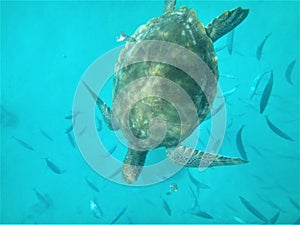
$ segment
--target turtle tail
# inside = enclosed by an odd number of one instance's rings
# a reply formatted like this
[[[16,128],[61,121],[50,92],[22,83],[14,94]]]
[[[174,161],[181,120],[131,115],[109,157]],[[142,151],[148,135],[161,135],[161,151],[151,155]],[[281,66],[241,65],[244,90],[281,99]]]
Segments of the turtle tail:
[[[123,179],[128,183],[130,184],[136,181],[143,168],[148,151],[144,151],[142,150],[140,151],[129,148],[125,158],[124,161],[122,172]]]
[[[247,163],[247,161],[237,158],[232,158],[210,153],[197,150],[183,146],[179,146],[174,149],[167,148],[167,156],[170,160],[176,164],[187,167],[196,167],[200,168],[218,166],[235,165],[240,164]]]

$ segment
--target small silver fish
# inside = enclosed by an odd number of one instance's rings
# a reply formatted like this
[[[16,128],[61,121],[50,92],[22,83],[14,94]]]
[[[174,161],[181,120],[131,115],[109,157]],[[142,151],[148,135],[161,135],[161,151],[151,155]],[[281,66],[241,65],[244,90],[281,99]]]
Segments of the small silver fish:
[[[169,187],[169,191],[165,194],[169,195],[174,192],[177,192],[178,190],[178,185],[176,183],[172,183]]]
[[[94,217],[98,219],[101,219],[103,216],[103,212],[99,206],[96,200],[90,200],[90,209],[93,214]]]
[[[229,90],[222,93],[223,98],[224,97],[227,97],[231,95],[235,92],[236,92],[240,84],[237,84],[235,87]],[[218,98],[220,98],[219,95]]]
[[[225,46],[215,47],[215,52],[218,52],[226,48],[227,46],[228,45],[223,45]]]
[[[246,224],[246,222],[242,219],[236,216],[234,216],[233,219],[239,223],[242,224]]]
[[[117,38],[117,42],[122,42],[127,41],[132,42],[136,41],[134,38],[128,35],[126,35],[123,31],[122,33],[121,31],[120,36],[121,37]]]
[[[250,88],[251,94],[250,99],[252,99],[255,95],[257,91],[257,89],[259,85],[262,80],[263,77],[267,74],[273,71],[267,71],[255,77]]]

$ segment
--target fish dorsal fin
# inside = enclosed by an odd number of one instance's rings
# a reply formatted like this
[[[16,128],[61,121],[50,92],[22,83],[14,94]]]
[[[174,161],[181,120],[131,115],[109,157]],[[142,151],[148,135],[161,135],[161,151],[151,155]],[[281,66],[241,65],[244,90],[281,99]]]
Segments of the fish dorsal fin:
[[[165,0],[164,3],[164,13],[168,13],[173,11],[175,7],[176,3],[176,0]]]

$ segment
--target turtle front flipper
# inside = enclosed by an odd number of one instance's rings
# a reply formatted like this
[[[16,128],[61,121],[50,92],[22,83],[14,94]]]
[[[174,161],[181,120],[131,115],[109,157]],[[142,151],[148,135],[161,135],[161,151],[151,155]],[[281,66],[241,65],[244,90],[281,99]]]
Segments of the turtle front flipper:
[[[143,168],[148,151],[140,151],[129,148],[128,147],[128,151],[124,160],[123,165],[122,174],[123,178],[126,182],[130,184],[136,181]]]
[[[164,13],[168,13],[173,11],[175,7],[176,3],[176,0],[165,0],[164,3]]]
[[[117,130],[120,128],[115,124],[117,123],[113,123],[112,120],[113,119],[112,110],[98,97],[84,81],[82,81],[82,82],[90,93],[96,102],[97,105],[99,109],[102,114],[104,120],[106,124],[110,130]]]
[[[198,167],[202,168],[204,167],[223,166],[241,164],[247,163],[247,161],[237,158],[232,158],[210,153],[197,150],[183,146],[179,146],[174,149],[168,148],[167,151],[167,156],[170,160],[176,164],[187,167]]]
[[[232,10],[226,11],[207,25],[205,29],[207,34],[211,39],[214,42],[221,37],[233,29],[243,21],[247,16],[249,12],[249,9],[243,9],[240,7],[237,8]]]

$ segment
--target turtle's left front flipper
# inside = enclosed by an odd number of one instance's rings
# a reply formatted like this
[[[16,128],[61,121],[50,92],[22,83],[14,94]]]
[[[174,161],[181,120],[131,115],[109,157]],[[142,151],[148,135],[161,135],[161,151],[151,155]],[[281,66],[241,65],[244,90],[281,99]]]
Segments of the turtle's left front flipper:
[[[179,146],[174,149],[168,148],[167,151],[167,156],[170,160],[176,164],[187,167],[199,167],[201,168],[206,167],[221,166],[234,165],[247,163],[247,161],[237,158],[232,158],[206,152],[201,151],[190,148],[183,146]]]
[[[99,109],[102,114],[104,120],[106,124],[110,130],[117,130],[120,128],[118,127],[117,127],[115,123],[112,122],[113,118],[112,110],[98,97],[84,81],[82,81],[82,82],[90,93],[96,102],[97,105]]]
[[[247,16],[249,12],[249,9],[243,9],[240,7],[237,8],[232,10],[226,11],[207,25],[205,29],[207,34],[211,39],[214,42],[218,39],[224,35],[229,32],[241,23]]]

